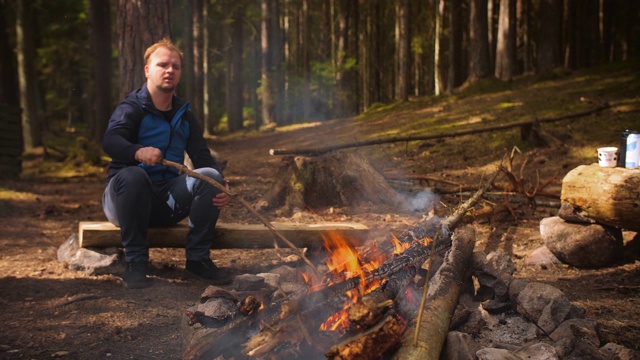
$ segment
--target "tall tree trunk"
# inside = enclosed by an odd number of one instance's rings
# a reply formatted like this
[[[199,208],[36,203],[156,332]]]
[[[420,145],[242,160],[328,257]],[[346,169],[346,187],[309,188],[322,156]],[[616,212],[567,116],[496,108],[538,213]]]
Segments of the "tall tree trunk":
[[[302,74],[303,72],[302,81],[302,116],[305,121],[309,118],[311,111],[311,79],[310,52],[309,46],[311,46],[310,35],[309,0],[302,0],[302,12],[301,35],[302,39],[301,48]]]
[[[445,13],[445,6],[446,0],[438,0],[437,4],[438,4],[436,11],[435,20],[434,51],[433,53],[434,57],[434,94],[437,96],[444,92],[444,84],[442,79],[441,62],[442,53],[441,55],[442,46],[441,46],[443,38],[443,20]]]
[[[540,0],[539,3],[537,18],[541,19],[545,19],[545,23],[540,24],[537,31],[538,35],[537,45],[538,49],[537,54],[536,73],[542,75],[549,72],[554,68],[562,65],[561,51],[562,27],[562,0]]]
[[[517,5],[517,18],[518,28],[517,45],[516,45],[520,67],[517,73],[529,73],[533,71],[533,43],[531,40],[532,29],[531,28],[531,24],[532,0],[518,0]]]
[[[450,93],[460,84],[460,79],[462,75],[461,63],[462,55],[463,28],[462,23],[462,0],[450,0],[451,5],[449,12],[449,27],[450,31],[449,36],[448,70],[447,79],[447,92]]]
[[[471,0],[470,7],[470,25],[469,48],[469,73],[468,82],[472,84],[483,78],[487,77],[491,74],[489,49],[488,26],[488,0]]]
[[[232,30],[231,39],[230,60],[228,64],[229,88],[227,93],[228,97],[227,109],[228,113],[228,121],[229,131],[233,132],[243,128],[243,83],[242,79],[243,71],[243,55],[244,51],[243,44],[244,40],[243,29],[243,20],[244,6],[241,4],[237,4],[234,10],[233,21],[231,26]]]
[[[5,40],[0,42],[0,126],[3,130],[0,133],[0,172],[0,178],[18,178],[22,169],[22,164],[20,156],[23,151],[23,141],[20,110],[19,104],[20,100],[18,89],[17,65],[12,46],[14,42],[12,38],[14,24],[9,22],[7,18],[7,14],[14,13],[13,5],[0,0],[0,35]]]
[[[136,89],[145,83],[143,55],[146,48],[164,37],[170,37],[170,0],[145,1],[141,0],[118,0],[118,10],[117,19],[119,60],[120,98],[124,98],[128,93]]]
[[[202,56],[202,76],[203,80],[202,89],[202,116],[201,120],[205,137],[213,134],[215,127],[212,126],[213,120],[213,105],[211,101],[211,96],[210,91],[213,90],[211,73],[210,69],[211,63],[211,48],[210,25],[209,27],[211,5],[210,1],[203,1],[202,16],[203,22],[201,27],[202,33],[202,43],[203,47]]]
[[[261,38],[262,60],[261,68],[262,73],[261,82],[262,112],[262,126],[267,127],[276,125],[275,110],[275,85],[273,69],[273,58],[272,53],[273,49],[273,37],[272,33],[273,29],[270,25],[273,14],[273,0],[261,0],[261,9],[262,13],[261,26]]]
[[[112,50],[111,47],[111,31],[110,0],[91,0],[89,3],[89,10],[91,22],[92,46],[95,59],[94,62],[94,113],[89,122],[88,131],[88,137],[97,143],[102,143],[102,137],[105,131],[112,111],[111,86],[111,63]]]
[[[36,57],[33,33],[34,26],[33,21],[33,3],[29,1],[17,1],[15,5],[17,10],[16,25],[16,50],[18,61],[18,75],[19,83],[20,105],[22,112],[21,122],[22,126],[23,149],[28,151],[35,147],[42,145],[41,130],[42,126],[38,117],[37,96],[37,79],[35,63]]]
[[[395,98],[404,102],[408,101],[409,79],[409,32],[408,28],[409,16],[409,4],[408,0],[397,0],[396,5],[396,91]]]
[[[603,50],[602,56],[604,61],[609,62],[613,61],[612,54],[613,35],[616,1],[608,0],[600,0],[601,8],[601,12],[600,27],[601,31],[600,36],[601,46]]]
[[[502,0],[488,0],[488,17],[487,15],[488,23],[489,52],[490,62],[490,72],[492,75],[495,71],[497,40],[498,23],[499,11],[499,2]]]
[[[375,39],[373,36],[374,21],[373,16],[373,8],[376,1],[364,0],[360,0],[359,5],[363,17],[364,27],[362,33],[362,40],[360,43],[359,51],[361,60],[359,68],[360,72],[362,91],[362,105],[364,110],[367,110],[373,102],[374,94],[373,86],[375,73],[371,70],[375,59],[375,54],[374,50]]]
[[[203,55],[204,49],[203,30],[204,26],[203,21],[203,14],[204,0],[189,0],[193,2],[192,24],[193,38],[193,58],[194,80],[193,84],[194,92],[193,97],[189,100],[192,105],[192,110],[198,120],[204,123],[204,112],[203,107],[204,89],[204,74]]]
[[[495,74],[496,78],[505,81],[510,81],[515,74],[516,68],[516,37],[517,33],[516,28],[516,0],[500,0],[500,7],[499,25],[496,54],[496,63]]]
[[[193,25],[195,6],[193,1],[185,1],[184,22],[183,42],[184,44],[182,51],[183,51],[183,57],[182,78],[179,89],[183,91],[182,94],[186,100],[191,101],[195,98],[195,83],[194,48],[194,36]]]

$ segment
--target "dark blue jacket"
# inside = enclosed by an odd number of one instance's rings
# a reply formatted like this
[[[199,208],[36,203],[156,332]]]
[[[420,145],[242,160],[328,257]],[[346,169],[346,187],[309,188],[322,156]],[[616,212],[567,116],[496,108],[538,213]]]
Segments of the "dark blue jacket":
[[[188,154],[195,168],[211,167],[222,173],[222,170],[210,153],[203,135],[203,130],[190,109],[190,105],[174,95],[172,105],[173,109],[178,109],[170,123],[165,118],[154,106],[145,83],[141,88],[130,93],[117,107],[110,118],[108,126],[103,138],[103,149],[112,160],[108,170],[107,182],[120,170],[128,166],[142,166],[147,172],[152,181],[175,178],[179,173],[177,169],[159,165],[150,167],[135,160],[135,154],[138,149],[149,146],[161,149],[164,159],[182,164],[184,160],[184,151]]]

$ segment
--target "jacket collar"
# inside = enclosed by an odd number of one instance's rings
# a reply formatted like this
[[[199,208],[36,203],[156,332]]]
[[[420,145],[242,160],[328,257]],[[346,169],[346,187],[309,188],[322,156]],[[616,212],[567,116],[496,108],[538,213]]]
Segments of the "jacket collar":
[[[137,102],[142,105],[142,107],[155,112],[160,112],[155,107],[151,99],[151,96],[145,83],[137,90],[133,94],[136,98]],[[172,101],[172,107],[175,109],[180,109],[184,105],[184,101],[174,94]]]

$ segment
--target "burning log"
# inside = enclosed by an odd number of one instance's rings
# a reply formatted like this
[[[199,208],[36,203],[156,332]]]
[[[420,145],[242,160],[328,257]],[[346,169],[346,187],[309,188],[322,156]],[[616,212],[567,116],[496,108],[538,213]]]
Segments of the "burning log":
[[[404,327],[394,314],[388,314],[384,319],[361,335],[343,342],[333,347],[325,354],[327,359],[340,360],[346,359],[355,360],[370,360],[379,358],[381,354],[395,348],[399,345]]]
[[[399,359],[438,359],[449,328],[451,319],[459,301],[460,289],[467,272],[474,246],[475,238],[475,232],[472,226],[466,226],[455,231],[453,237],[453,245],[444,262],[432,280],[424,310],[429,315],[422,318],[420,323],[411,323],[405,333],[404,339],[405,345],[399,349],[394,358]]]

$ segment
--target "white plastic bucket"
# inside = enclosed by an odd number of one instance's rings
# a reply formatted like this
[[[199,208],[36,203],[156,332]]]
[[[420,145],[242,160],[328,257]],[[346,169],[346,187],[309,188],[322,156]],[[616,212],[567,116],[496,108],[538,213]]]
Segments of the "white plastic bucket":
[[[598,153],[598,162],[601,167],[616,167],[617,163],[617,147],[603,147],[597,149]]]

